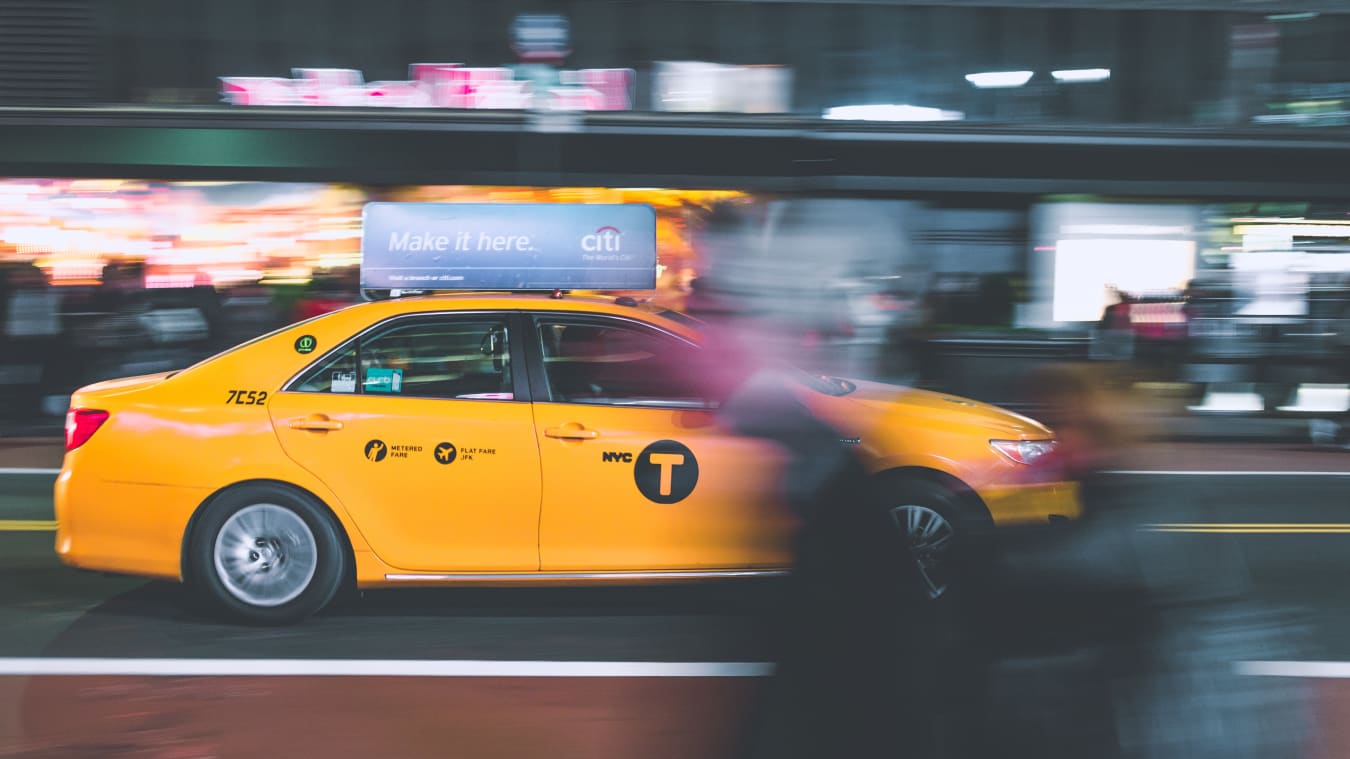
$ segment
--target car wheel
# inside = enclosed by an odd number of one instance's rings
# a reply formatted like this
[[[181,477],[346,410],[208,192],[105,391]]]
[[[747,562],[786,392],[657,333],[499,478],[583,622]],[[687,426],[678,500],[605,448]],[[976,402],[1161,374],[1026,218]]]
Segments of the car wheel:
[[[898,538],[914,557],[924,593],[933,601],[947,595],[959,573],[962,544],[968,542],[973,528],[988,521],[988,517],[952,491],[937,484],[921,480],[906,479],[893,482],[885,489],[884,507]]]
[[[281,485],[257,484],[225,492],[207,506],[193,532],[186,563],[190,580],[216,609],[235,619],[259,624],[284,624],[299,621],[319,611],[334,598],[347,574],[348,555],[339,529],[325,508],[309,497]]]

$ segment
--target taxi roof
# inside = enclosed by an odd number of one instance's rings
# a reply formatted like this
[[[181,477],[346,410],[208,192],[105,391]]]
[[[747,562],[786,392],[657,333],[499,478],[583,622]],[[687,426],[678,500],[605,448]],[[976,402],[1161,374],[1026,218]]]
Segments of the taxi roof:
[[[402,314],[454,310],[562,311],[623,316],[655,317],[664,327],[673,324],[685,331],[697,333],[696,321],[677,312],[628,296],[601,295],[594,293],[573,293],[453,292],[410,295],[355,304],[344,310],[374,311],[381,318]]]

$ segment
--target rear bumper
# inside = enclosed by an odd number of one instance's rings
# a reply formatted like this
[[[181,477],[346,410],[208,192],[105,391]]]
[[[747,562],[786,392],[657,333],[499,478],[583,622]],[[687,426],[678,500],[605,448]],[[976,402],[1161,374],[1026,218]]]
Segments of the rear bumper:
[[[209,493],[204,489],[107,481],[80,474],[67,465],[57,478],[54,494],[57,529],[54,550],[65,564],[78,568],[181,581],[181,555],[183,536],[192,514]]]

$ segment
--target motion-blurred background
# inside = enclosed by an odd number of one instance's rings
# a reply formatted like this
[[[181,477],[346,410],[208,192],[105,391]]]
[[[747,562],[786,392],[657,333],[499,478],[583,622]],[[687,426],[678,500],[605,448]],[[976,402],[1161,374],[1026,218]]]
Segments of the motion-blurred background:
[[[163,0],[0,0],[0,435],[33,435],[58,427],[70,389],[99,378],[170,369],[285,323],[356,300],[362,204],[371,200],[652,203],[660,217],[659,302],[697,312],[709,294],[789,317],[800,336],[800,363],[845,374],[902,381],[1018,406],[1018,376],[1049,359],[1111,360],[1164,412],[1167,434],[1339,439],[1336,424],[1347,411],[1350,302],[1350,187],[1347,183],[1350,7],[1333,0],[1178,0],[919,2],[514,2],[401,0],[376,6],[336,0],[176,3]]]
[[[941,390],[1041,415],[1027,379],[1060,362],[1093,363],[1141,409],[1143,481],[1156,484],[1162,507],[1217,503],[1207,522],[1153,527],[1180,534],[1187,555],[1208,556],[1214,535],[1240,535],[1261,604],[1290,615],[1218,620],[1177,650],[1205,652],[1217,672],[1242,656],[1250,673],[1315,679],[1309,716],[1329,736],[1310,756],[1343,756],[1349,618],[1343,603],[1346,447],[1350,445],[1350,2],[1328,0],[237,0],[0,0],[0,505],[7,516],[0,560],[0,656],[143,658],[148,655],[543,660],[758,661],[756,605],[740,592],[634,590],[389,596],[292,634],[218,626],[181,611],[173,588],[68,572],[51,553],[51,489],[70,392],[96,380],[176,369],[264,332],[359,301],[362,207],[370,201],[648,203],[657,210],[658,288],[630,295],[701,316],[730,306],[779,326],[789,358],[812,370]],[[239,727],[265,717],[280,753],[405,755],[712,756],[743,726],[754,685],[707,677],[515,684],[490,678],[390,680],[366,692],[312,681],[188,677],[95,682],[27,677],[12,667],[0,675],[0,754],[46,756],[217,755],[199,746],[255,744]],[[1257,650],[1236,634],[1260,628],[1307,631],[1312,645]],[[1243,700],[1248,692],[1219,680],[1195,687]],[[1162,698],[1160,710],[1179,722],[1204,720]],[[430,726],[450,724],[460,743],[450,749]]]

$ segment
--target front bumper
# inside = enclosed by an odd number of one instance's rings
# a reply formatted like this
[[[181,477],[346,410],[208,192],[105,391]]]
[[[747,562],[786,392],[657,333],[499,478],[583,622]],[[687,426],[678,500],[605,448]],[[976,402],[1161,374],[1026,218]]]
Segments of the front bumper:
[[[1057,518],[1076,519],[1081,515],[1081,506],[1076,485],[1070,482],[990,485],[982,489],[979,494],[986,505],[996,526],[1034,525],[1043,524]]]

